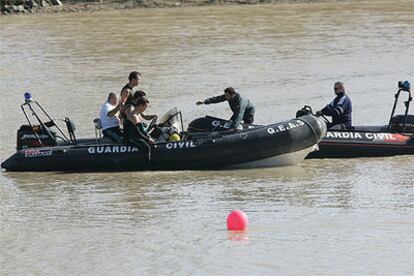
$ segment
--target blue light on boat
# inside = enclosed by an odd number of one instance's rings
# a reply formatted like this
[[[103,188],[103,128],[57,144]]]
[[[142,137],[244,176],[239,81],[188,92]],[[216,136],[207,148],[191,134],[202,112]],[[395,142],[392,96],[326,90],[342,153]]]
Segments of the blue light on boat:
[[[406,81],[403,82],[402,85],[403,90],[408,91],[410,90],[410,82],[406,80]]]
[[[32,96],[30,92],[27,92],[24,94],[25,102],[29,102],[32,101]]]

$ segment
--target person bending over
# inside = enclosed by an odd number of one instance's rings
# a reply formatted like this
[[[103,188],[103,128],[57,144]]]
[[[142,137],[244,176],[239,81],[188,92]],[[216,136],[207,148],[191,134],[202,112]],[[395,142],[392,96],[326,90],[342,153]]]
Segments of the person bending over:
[[[245,124],[252,124],[254,121],[254,117],[255,109],[254,105],[250,101],[250,100],[244,97],[237,93],[235,89],[231,87],[229,87],[224,90],[224,94],[214,97],[206,99],[203,101],[199,101],[196,103],[197,105],[217,103],[228,101],[230,107],[233,113],[232,117],[230,119],[233,123],[233,128],[238,129],[243,129],[241,124],[242,120]]]

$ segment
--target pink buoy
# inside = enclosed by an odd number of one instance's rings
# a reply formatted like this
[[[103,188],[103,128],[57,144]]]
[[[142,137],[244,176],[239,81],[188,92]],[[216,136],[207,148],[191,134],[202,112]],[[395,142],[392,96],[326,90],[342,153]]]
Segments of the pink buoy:
[[[238,231],[247,229],[248,224],[248,220],[247,215],[243,212],[239,210],[234,210],[228,215],[227,220],[227,226],[228,230],[238,230]]]

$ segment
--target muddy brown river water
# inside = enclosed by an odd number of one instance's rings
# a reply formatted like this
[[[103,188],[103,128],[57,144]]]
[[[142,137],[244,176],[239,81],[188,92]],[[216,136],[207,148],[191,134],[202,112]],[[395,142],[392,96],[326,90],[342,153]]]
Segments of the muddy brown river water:
[[[307,275],[311,274],[330,275],[371,274],[376,275],[413,275],[414,266],[414,155],[384,158],[306,160],[297,166],[280,168],[227,171],[203,171],[65,174],[61,173],[0,173],[0,275],[191,275]],[[134,10],[95,13],[1,17],[0,57],[0,157],[2,161],[14,152],[17,128],[25,121],[20,109],[24,92],[29,91],[57,118],[68,116],[76,122],[78,137],[94,137],[93,121],[108,92],[121,90],[130,71],[139,70],[144,75],[141,87],[150,94],[151,112],[163,113],[175,105],[182,110],[185,123],[207,114],[229,118],[230,112],[226,104],[197,107],[195,101],[220,93],[226,86],[234,86],[253,101],[257,108],[256,123],[271,123],[294,117],[296,110],[307,104],[319,109],[331,100],[333,83],[338,80],[344,81],[348,93],[353,100],[355,124],[381,125],[388,122],[397,81],[407,79],[414,81],[414,2],[373,0],[255,6]],[[244,233],[229,233],[225,226],[226,214],[235,207],[244,210],[250,218],[250,228]]]

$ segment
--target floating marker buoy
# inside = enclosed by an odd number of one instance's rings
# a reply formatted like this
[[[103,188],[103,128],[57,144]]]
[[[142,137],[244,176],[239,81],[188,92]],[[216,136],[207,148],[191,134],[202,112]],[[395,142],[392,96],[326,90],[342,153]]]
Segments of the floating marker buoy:
[[[239,210],[234,210],[228,215],[227,220],[227,226],[228,230],[244,230],[247,228],[248,224],[248,220],[247,215],[243,212]]]

